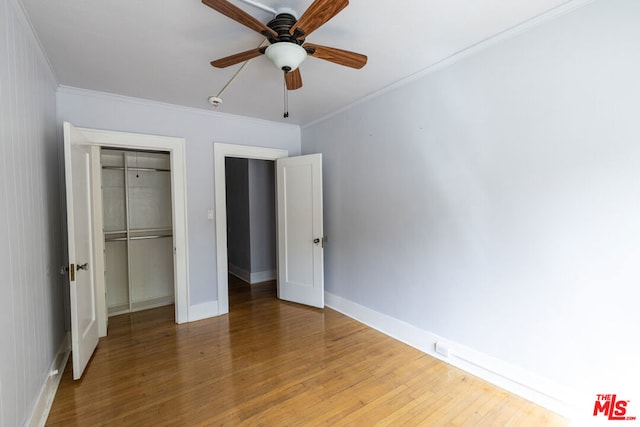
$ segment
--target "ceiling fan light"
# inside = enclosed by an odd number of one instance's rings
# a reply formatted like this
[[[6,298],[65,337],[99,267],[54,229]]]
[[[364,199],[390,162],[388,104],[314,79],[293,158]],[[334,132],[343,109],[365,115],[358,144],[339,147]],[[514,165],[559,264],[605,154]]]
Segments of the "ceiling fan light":
[[[297,44],[290,42],[277,42],[267,47],[265,54],[273,63],[277,68],[287,72],[294,71],[303,62],[307,55],[307,53],[305,49]]]

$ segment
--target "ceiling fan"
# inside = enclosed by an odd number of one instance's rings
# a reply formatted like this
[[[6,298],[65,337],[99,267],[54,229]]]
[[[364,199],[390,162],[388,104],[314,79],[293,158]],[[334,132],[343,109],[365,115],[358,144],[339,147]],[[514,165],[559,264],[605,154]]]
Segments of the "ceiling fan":
[[[302,87],[302,80],[300,71],[298,67],[308,55],[341,65],[357,69],[363,68],[367,61],[367,57],[361,54],[344,50],[310,43],[306,43],[306,37],[336,15],[349,4],[347,0],[315,0],[298,20],[289,10],[279,13],[265,25],[227,0],[201,0],[205,5],[259,33],[266,37],[271,45],[264,47],[256,48],[212,61],[211,65],[218,68],[223,68],[240,63],[264,54],[284,73],[287,90],[294,90]]]

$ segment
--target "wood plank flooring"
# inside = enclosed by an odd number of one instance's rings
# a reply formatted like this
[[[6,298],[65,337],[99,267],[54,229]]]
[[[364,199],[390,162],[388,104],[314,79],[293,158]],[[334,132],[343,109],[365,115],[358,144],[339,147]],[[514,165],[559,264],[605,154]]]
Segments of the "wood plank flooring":
[[[71,364],[67,365],[47,422],[49,426],[194,426],[251,425],[274,426],[327,425],[362,426],[378,425],[473,426],[566,426],[567,420],[405,345],[330,309],[319,310],[276,300],[275,282],[250,286],[230,277],[230,315],[183,325],[173,324],[173,306],[118,316],[110,319],[109,336],[102,340],[81,381],[73,382],[71,374]]]

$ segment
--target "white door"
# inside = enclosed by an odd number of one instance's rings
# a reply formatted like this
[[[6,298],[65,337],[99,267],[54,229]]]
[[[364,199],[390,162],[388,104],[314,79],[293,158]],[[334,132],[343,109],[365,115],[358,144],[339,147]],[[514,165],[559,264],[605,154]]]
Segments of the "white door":
[[[277,176],[278,268],[278,295],[280,299],[322,308],[324,304],[323,248],[324,244],[322,205],[322,160],[321,153],[303,156],[278,159],[276,162]]]
[[[94,275],[95,265],[93,257],[92,204],[91,191],[91,147],[82,134],[69,123],[64,122],[64,144],[67,214],[71,325],[73,374],[74,379],[80,378],[98,343],[98,331],[96,289],[96,283]]]

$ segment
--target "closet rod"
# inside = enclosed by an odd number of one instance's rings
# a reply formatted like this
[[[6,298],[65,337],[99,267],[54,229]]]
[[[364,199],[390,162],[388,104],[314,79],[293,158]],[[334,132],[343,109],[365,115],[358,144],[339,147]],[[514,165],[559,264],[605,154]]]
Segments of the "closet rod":
[[[115,238],[111,238],[105,239],[105,242],[123,241],[130,240],[136,240],[155,239],[173,237],[172,233],[166,235],[155,235],[145,236],[131,237],[128,239],[125,237]]]
[[[170,169],[154,168],[132,167],[128,167],[127,170],[132,171],[153,171],[164,172],[168,172],[172,171]],[[115,170],[125,170],[125,168],[124,167],[116,166],[102,166],[102,169]]]

